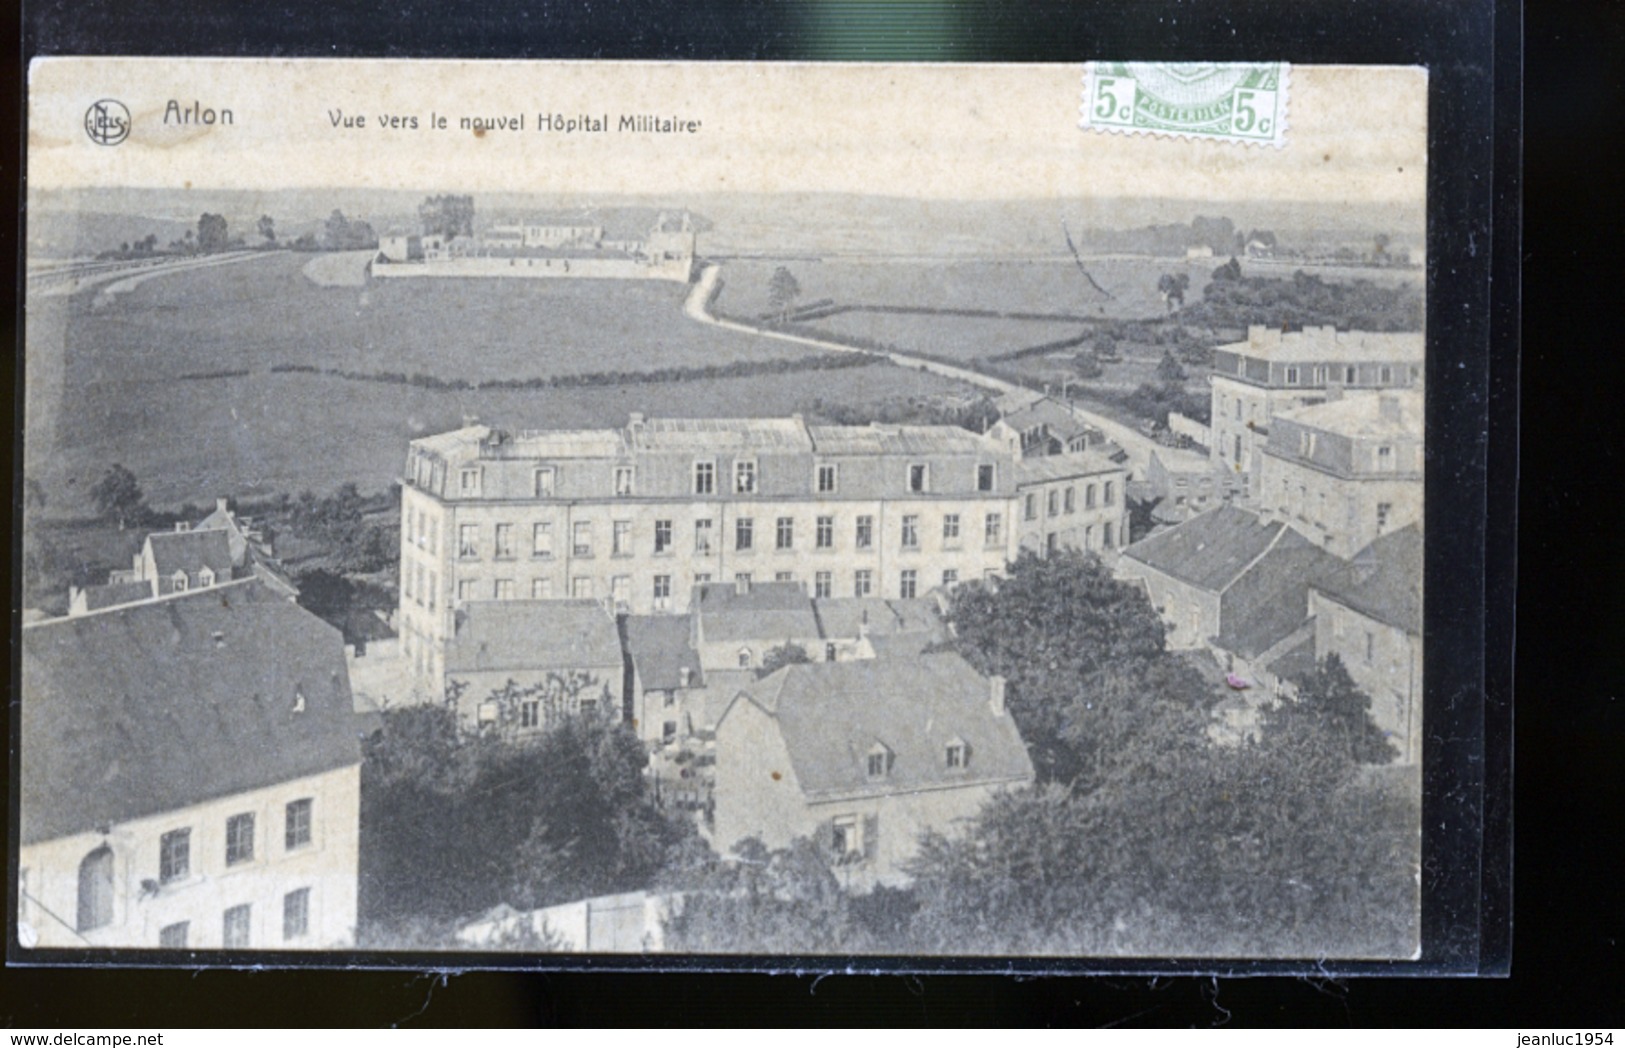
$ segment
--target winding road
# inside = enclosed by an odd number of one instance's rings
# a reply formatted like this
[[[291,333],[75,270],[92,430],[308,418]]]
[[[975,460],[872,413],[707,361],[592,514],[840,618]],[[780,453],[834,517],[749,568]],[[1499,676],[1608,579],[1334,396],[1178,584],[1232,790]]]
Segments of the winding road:
[[[721,274],[721,267],[713,262],[705,266],[685,301],[683,313],[693,320],[742,333],[815,347],[821,350],[886,356],[898,365],[923,370],[985,388],[1000,394],[1030,394],[1034,391],[1023,386],[969,369],[893,351],[878,352],[833,341],[759,327],[717,317],[709,311],[708,306]],[[1127,451],[1134,475],[1143,476],[1153,450],[1160,448],[1157,443],[1131,427],[1084,409],[1077,409],[1076,415]]]

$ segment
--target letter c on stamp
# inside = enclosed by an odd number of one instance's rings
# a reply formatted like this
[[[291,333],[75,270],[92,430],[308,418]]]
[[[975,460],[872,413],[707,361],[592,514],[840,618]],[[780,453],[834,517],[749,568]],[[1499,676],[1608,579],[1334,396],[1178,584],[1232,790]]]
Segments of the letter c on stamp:
[[[1289,70],[1288,63],[1168,63],[1090,62],[1085,69],[1081,128],[1129,134],[1142,133],[1283,146],[1285,142]]]

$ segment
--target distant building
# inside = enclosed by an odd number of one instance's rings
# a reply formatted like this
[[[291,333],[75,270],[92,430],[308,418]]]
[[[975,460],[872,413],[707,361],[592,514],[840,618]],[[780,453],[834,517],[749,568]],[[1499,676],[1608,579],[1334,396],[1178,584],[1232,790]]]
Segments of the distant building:
[[[816,659],[822,650],[822,637],[817,616],[803,585],[795,582],[755,582],[746,577],[731,583],[710,583],[696,586],[690,604],[694,626],[693,642],[703,666],[710,668],[760,669],[765,652],[776,647],[797,646]]]
[[[558,717],[588,712],[621,719],[624,663],[616,620],[600,603],[589,600],[524,600],[502,601],[478,600],[463,603],[454,613],[454,631],[445,651],[444,679],[459,685],[458,714],[472,725],[495,725],[517,732],[541,731]],[[495,697],[512,683],[526,693]]]
[[[1152,512],[1155,521],[1176,524],[1245,496],[1245,478],[1193,451],[1171,448],[1157,448],[1152,451],[1143,486],[1146,496],[1158,501]]]
[[[1114,551],[1126,543],[1129,534],[1126,492],[1128,469],[1092,451],[1084,451],[1021,459],[1016,465],[1019,505],[1019,547],[1044,555],[1066,548],[1087,552]]]
[[[1104,443],[1104,434],[1080,418],[1072,405],[1042,393],[1007,393],[998,399],[999,418],[990,427],[989,434],[1007,444],[1022,458],[1083,451]]]
[[[1323,404],[1277,412],[1260,453],[1257,489],[1259,508],[1266,518],[1288,521],[1322,547],[1347,558],[1381,536],[1420,521],[1423,503],[1423,400],[1419,391],[1350,394]]]
[[[809,837],[824,849],[838,875],[853,889],[907,882],[903,866],[914,855],[919,835],[928,829],[951,835],[998,791],[1030,785],[1035,775],[1031,761],[1004,704],[1003,678],[983,679],[957,654],[943,653],[907,658],[792,665],[737,691],[718,720],[715,749],[714,840],[723,851],[752,836],[770,848],[784,847],[797,837]]]
[[[1364,332],[1340,332],[1330,327],[1309,327],[1293,333],[1256,325],[1249,329],[1247,341],[1218,346],[1210,378],[1212,443],[1209,454],[1214,462],[1250,478],[1255,496],[1259,454],[1270,435],[1273,418],[1284,411],[1325,402],[1338,391],[1419,389],[1425,350],[1422,333],[1383,334]]]
[[[1310,587],[1310,611],[1314,624],[1314,648],[1319,659],[1336,653],[1354,681],[1372,700],[1372,718],[1399,750],[1399,762],[1414,764],[1421,761],[1421,739],[1423,636],[1422,609],[1423,534],[1414,524],[1379,538],[1355,555],[1344,572]]]
[[[340,634],[320,620],[250,579],[23,627],[21,631],[19,929],[39,946],[81,948],[325,949],[352,945],[356,921],[360,753]]]
[[[706,681],[698,652],[692,642],[692,624],[690,615],[630,615],[625,618],[626,656],[631,673],[633,693],[633,726],[643,740],[652,746],[668,744],[695,734],[702,728]]]

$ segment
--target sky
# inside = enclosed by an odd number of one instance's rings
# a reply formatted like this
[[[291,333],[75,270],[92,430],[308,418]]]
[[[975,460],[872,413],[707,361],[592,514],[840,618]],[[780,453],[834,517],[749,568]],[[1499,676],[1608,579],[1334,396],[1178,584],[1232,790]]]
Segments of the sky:
[[[1286,142],[1283,148],[1079,129],[1083,65],[956,65],[412,61],[48,58],[30,66],[28,184],[37,189],[107,186],[260,190],[330,187],[393,189],[454,186],[461,191],[670,195],[728,192],[879,193],[928,199],[1041,199],[1084,195],[1419,204],[1424,198],[1426,151],[1426,72],[1416,68],[1295,66],[1290,71]],[[693,134],[546,133],[536,128],[544,112],[568,118],[647,114],[700,122]],[[84,132],[85,111],[103,97],[119,100],[133,115],[131,134],[119,145],[98,145]],[[523,131],[460,129],[460,117],[522,117]],[[176,116],[194,107],[232,110],[232,124],[178,124]],[[416,117],[417,130],[379,126],[384,116]],[[448,118],[445,130],[430,127],[431,113]],[[365,127],[342,126],[360,116]]]

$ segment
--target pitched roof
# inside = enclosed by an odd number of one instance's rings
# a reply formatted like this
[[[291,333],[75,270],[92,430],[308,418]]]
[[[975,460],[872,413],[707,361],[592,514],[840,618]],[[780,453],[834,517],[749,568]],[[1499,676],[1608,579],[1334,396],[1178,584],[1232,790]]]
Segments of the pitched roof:
[[[933,633],[943,629],[933,598],[922,598],[890,600],[871,597],[867,598],[821,598],[813,602],[823,638],[827,639],[856,637],[866,631],[871,638],[907,633]]]
[[[1122,472],[1123,468],[1106,456],[1094,450],[1024,458],[1017,462],[1017,484],[1036,483],[1108,473]]]
[[[1376,620],[1418,636],[1422,633],[1423,534],[1420,528],[1413,525],[1380,537],[1353,557],[1340,574],[1317,584],[1315,588],[1337,601]]]
[[[1221,595],[1219,636],[1215,639],[1220,648],[1250,658],[1260,655],[1295,631],[1308,619],[1308,592],[1311,586],[1337,577],[1346,563],[1289,531],[1298,541],[1283,540],[1253,562]]]
[[[1068,406],[1051,399],[1044,397],[1003,414],[1000,420],[1014,429],[1024,432],[1039,426],[1047,427],[1055,438],[1064,440],[1093,428],[1083,419],[1074,414]]]
[[[444,662],[446,673],[482,671],[523,671],[557,669],[580,669],[620,665],[622,655],[615,621],[596,600],[502,600],[465,602],[458,611],[456,632],[447,645]]]
[[[692,619],[687,615],[629,615],[626,619],[626,651],[636,668],[643,690],[669,691],[684,687],[698,688],[705,686],[700,661],[691,644]],[[684,684],[682,672],[686,668],[689,672],[688,682]]]
[[[1290,681],[1301,681],[1317,668],[1314,637],[1312,631],[1307,636],[1267,662],[1265,667],[1279,678]]]
[[[1010,714],[996,715],[991,707],[989,683],[955,653],[940,653],[911,658],[794,664],[744,689],[719,722],[719,760],[726,760],[722,728],[741,702],[752,701],[772,717],[784,741],[800,788],[809,797],[851,794],[886,794],[911,790],[994,782],[1028,782],[1034,769]],[[867,773],[867,756],[877,743],[889,750],[893,758],[888,775],[872,780]],[[945,751],[951,741],[968,747],[968,762],[961,768],[947,768]]]
[[[819,637],[819,629],[810,598],[801,584],[793,582],[756,582],[742,592],[732,583],[713,583],[697,586],[691,607],[697,619],[699,636],[707,642],[764,641]]]
[[[1176,526],[1143,539],[1123,551],[1124,561],[1138,561],[1174,578],[1210,592],[1221,592],[1241,575],[1254,561],[1276,545],[1296,546],[1309,544],[1307,540],[1280,522],[1264,523],[1256,514],[1226,505],[1198,515]]]
[[[87,611],[94,611],[129,603],[151,599],[155,595],[152,580],[110,583],[105,585],[84,587],[82,591]]]
[[[24,844],[80,833],[356,764],[360,758],[350,689],[338,630],[250,580],[26,627],[22,631],[20,834]],[[305,699],[303,712],[294,712],[298,694]]]
[[[226,580],[232,577],[233,563],[228,535],[224,530],[211,530],[204,531],[164,532],[150,534],[146,540],[151,549],[156,572],[160,577],[168,577],[180,570],[194,577],[206,566],[218,580]]]

